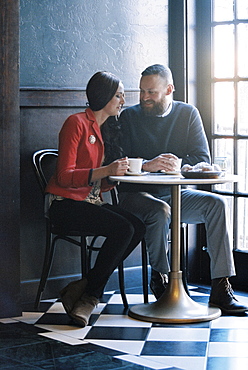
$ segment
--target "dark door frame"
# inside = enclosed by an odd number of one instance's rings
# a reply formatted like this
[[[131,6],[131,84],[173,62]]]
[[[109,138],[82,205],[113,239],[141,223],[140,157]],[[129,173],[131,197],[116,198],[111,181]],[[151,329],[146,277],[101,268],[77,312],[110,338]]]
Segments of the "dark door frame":
[[[0,138],[1,142],[0,147],[0,170],[1,178],[0,186],[1,190],[0,195],[1,202],[0,221],[0,317],[20,316],[21,312],[20,291],[20,166],[19,162],[20,154],[20,125],[19,102],[19,0],[1,0],[0,5],[0,68],[1,72],[0,79]]]

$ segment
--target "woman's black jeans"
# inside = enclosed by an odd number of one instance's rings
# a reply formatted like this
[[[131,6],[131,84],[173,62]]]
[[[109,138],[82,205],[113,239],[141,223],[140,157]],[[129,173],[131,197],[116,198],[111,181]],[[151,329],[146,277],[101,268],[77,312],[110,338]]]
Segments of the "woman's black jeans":
[[[106,237],[98,254],[93,268],[88,273],[86,277],[88,281],[87,289],[87,293],[98,298],[102,295],[105,286],[110,276],[115,269],[133,250],[143,238],[145,231],[145,225],[141,220],[129,212],[120,207],[109,204],[105,204],[101,206],[96,205],[83,201],[77,201],[70,199],[54,200],[49,211],[50,218],[53,225],[63,229],[67,233],[71,230],[75,230],[84,232],[88,232]]]

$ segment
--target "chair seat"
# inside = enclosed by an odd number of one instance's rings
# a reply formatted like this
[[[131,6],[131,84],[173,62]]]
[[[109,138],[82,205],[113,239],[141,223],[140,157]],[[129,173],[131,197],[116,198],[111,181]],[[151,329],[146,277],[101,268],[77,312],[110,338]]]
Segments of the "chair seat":
[[[95,236],[95,234],[88,232],[82,232],[75,230],[73,230],[67,231],[56,226],[51,225],[51,233],[54,234],[64,236],[80,237],[82,236],[86,237],[91,236]]]

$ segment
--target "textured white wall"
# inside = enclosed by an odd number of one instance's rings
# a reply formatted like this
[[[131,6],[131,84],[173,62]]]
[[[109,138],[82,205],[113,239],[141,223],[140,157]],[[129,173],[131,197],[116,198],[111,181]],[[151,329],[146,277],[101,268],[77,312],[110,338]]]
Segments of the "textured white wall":
[[[90,75],[99,70],[108,70],[118,75],[123,81],[126,88],[137,88],[141,71],[150,64],[159,63],[166,64],[168,60],[168,0],[20,0],[21,11],[20,28],[21,32],[20,73],[21,86],[54,88],[67,87],[85,87]]]

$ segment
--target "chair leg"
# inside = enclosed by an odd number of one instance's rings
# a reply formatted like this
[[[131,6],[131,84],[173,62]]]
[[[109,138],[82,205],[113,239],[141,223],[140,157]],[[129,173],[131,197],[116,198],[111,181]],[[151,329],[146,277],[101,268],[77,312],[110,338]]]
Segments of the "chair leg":
[[[81,244],[80,242],[81,248],[81,264],[82,278],[87,274],[88,270],[88,257],[87,252],[88,254],[87,247],[87,243],[86,238],[85,236],[81,236]]]
[[[55,237],[52,242],[50,248],[48,244],[46,247],[46,250],[43,265],[42,273],[37,293],[36,297],[35,302],[34,308],[37,309],[39,306],[42,294],[45,288],[46,282],[47,284],[47,279],[49,275],[53,259],[56,241],[57,241],[57,237]],[[50,245],[50,240],[47,239],[47,243],[49,243]]]
[[[128,303],[125,292],[124,277],[124,268],[123,263],[122,261],[118,267],[118,271],[119,283],[120,291],[124,307],[127,309],[128,307]]]
[[[94,245],[96,241],[99,237],[99,235],[97,235],[93,237],[89,245],[86,245],[87,261],[87,270],[88,272],[91,268],[92,260],[92,252],[95,251],[99,252],[100,248],[101,250],[101,246],[99,247],[100,246],[95,247]]]
[[[144,239],[143,239],[141,243],[141,247],[142,263],[142,275],[143,287],[143,291],[144,303],[148,303],[148,266],[147,268],[148,261],[147,256],[146,243]]]

